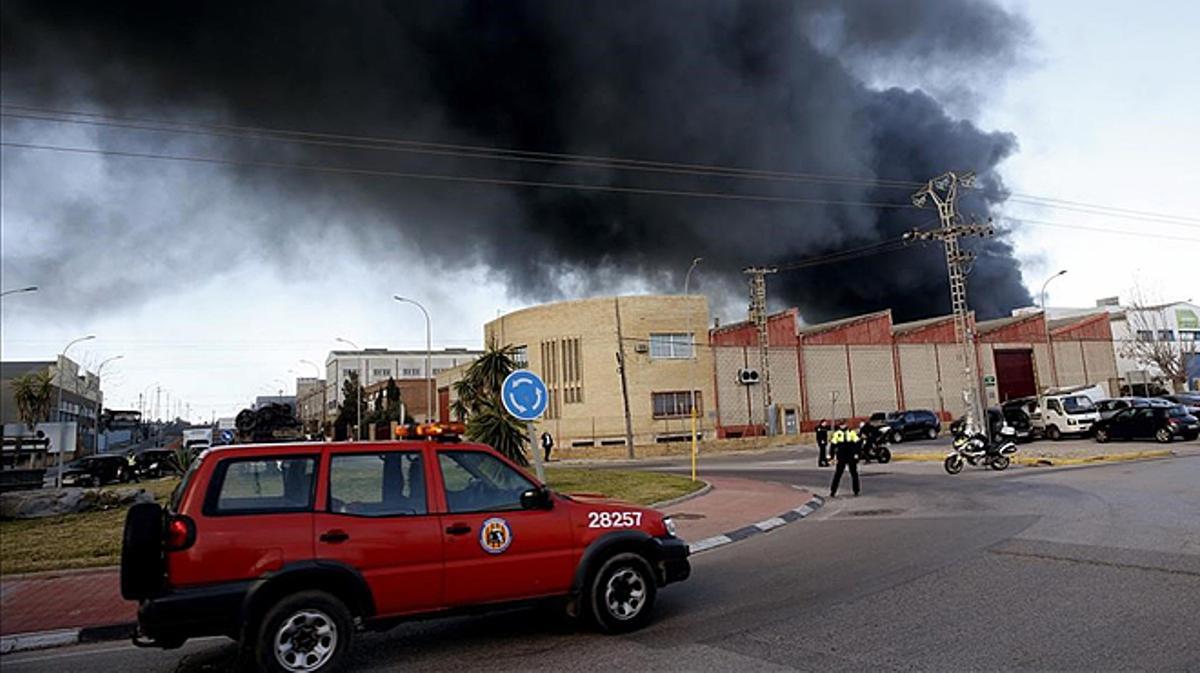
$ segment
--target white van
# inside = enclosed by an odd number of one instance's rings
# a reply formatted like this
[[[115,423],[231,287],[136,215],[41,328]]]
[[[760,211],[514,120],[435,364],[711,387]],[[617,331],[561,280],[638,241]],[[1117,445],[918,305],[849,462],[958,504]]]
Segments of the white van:
[[[1100,420],[1100,413],[1094,402],[1095,386],[1070,389],[1051,390],[1042,396],[1044,408],[1032,415],[1031,422],[1046,437],[1052,440],[1059,440],[1062,436],[1073,435],[1083,436],[1090,433],[1093,424]]]

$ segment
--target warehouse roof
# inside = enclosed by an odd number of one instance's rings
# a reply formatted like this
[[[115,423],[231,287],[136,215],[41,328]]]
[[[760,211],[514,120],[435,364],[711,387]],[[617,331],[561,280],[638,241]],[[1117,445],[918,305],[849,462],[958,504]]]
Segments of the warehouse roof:
[[[832,331],[853,325],[875,320],[886,317],[890,317],[890,310],[885,310],[876,312],[849,317],[817,324],[801,326],[797,329],[798,334],[809,336]]]

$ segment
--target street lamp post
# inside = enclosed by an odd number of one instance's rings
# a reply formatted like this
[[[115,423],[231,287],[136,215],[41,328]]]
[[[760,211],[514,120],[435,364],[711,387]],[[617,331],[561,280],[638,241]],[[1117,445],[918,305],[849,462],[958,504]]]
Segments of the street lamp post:
[[[1049,317],[1046,312],[1046,291],[1047,287],[1051,281],[1067,273],[1067,269],[1063,269],[1046,279],[1042,286],[1040,294],[1044,326],[1045,326],[1052,378],[1054,385],[1058,387],[1058,374],[1055,360],[1054,345],[1051,339],[1049,323]]]
[[[356,395],[357,429],[358,440],[362,440],[362,418],[363,394],[365,390],[365,364],[360,352],[359,361],[359,367],[360,373]],[[356,350],[361,352],[362,349],[355,343],[345,338],[337,337],[335,341],[346,343]]]
[[[435,406],[434,376],[431,364],[432,360],[431,333],[431,321],[429,313],[423,305],[415,300],[395,295],[394,299],[399,302],[412,304],[419,308],[424,315],[426,323],[426,373],[428,380],[427,415],[426,420],[432,422],[433,420],[433,410]]]
[[[67,351],[74,345],[81,342],[95,339],[95,335],[88,335],[70,341],[61,351],[56,364],[58,383],[56,414],[57,421],[62,422],[63,372],[63,365]],[[63,457],[64,447],[60,445],[58,448],[58,460],[56,482],[56,487],[60,489],[62,485],[63,467]]]
[[[102,361],[97,368],[96,372],[97,380],[97,395],[95,421],[95,449],[96,453],[100,452],[99,440],[100,436],[100,422],[102,410],[102,401],[101,397],[102,391],[102,386],[101,377],[103,369],[108,363],[117,360],[122,359],[124,355],[116,355]]]
[[[326,415],[327,399],[327,382],[321,384],[321,372],[319,367],[316,363],[303,359],[298,362],[314,367],[316,375],[316,381],[321,385],[322,393],[322,400],[321,411],[319,427],[323,437],[324,435],[324,427]]]
[[[697,332],[693,327],[692,339],[693,355],[689,390],[691,413],[691,454],[692,464],[691,475],[692,481],[696,481],[697,477],[698,441],[697,432],[696,377],[696,370],[698,366],[698,352],[696,345]],[[685,297],[689,295],[691,275],[695,268],[704,258],[696,257],[692,261],[685,276],[684,291]]]

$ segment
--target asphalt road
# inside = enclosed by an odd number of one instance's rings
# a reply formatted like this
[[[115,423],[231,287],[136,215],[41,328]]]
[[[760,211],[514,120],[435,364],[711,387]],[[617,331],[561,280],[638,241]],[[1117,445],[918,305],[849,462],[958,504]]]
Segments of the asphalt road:
[[[971,468],[952,478],[931,462],[864,466],[864,496],[840,495],[813,517],[695,557],[693,578],[660,592],[656,623],[637,634],[607,638],[580,630],[558,617],[530,610],[417,623],[358,638],[350,670],[553,670],[557,671],[736,670],[1195,670],[1200,668],[1200,639],[1196,639],[1200,594],[1200,450],[1178,445],[1181,456],[1159,460],[1074,468],[1013,468],[1003,473]],[[193,671],[226,669],[233,653],[226,640],[192,642],[177,652],[141,650],[115,643],[9,655],[0,660],[4,672],[80,670]],[[705,461],[705,471],[809,486],[823,493],[831,472],[816,469],[808,454],[777,452]],[[681,469],[667,461],[660,469]]]

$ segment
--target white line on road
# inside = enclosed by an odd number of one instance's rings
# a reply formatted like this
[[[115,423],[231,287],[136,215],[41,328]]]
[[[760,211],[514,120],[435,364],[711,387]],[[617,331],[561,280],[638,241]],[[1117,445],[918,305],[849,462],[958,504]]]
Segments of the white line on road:
[[[765,532],[777,527],[785,525],[786,521],[779,517],[772,517],[772,518],[759,522],[755,523],[754,526]]]

